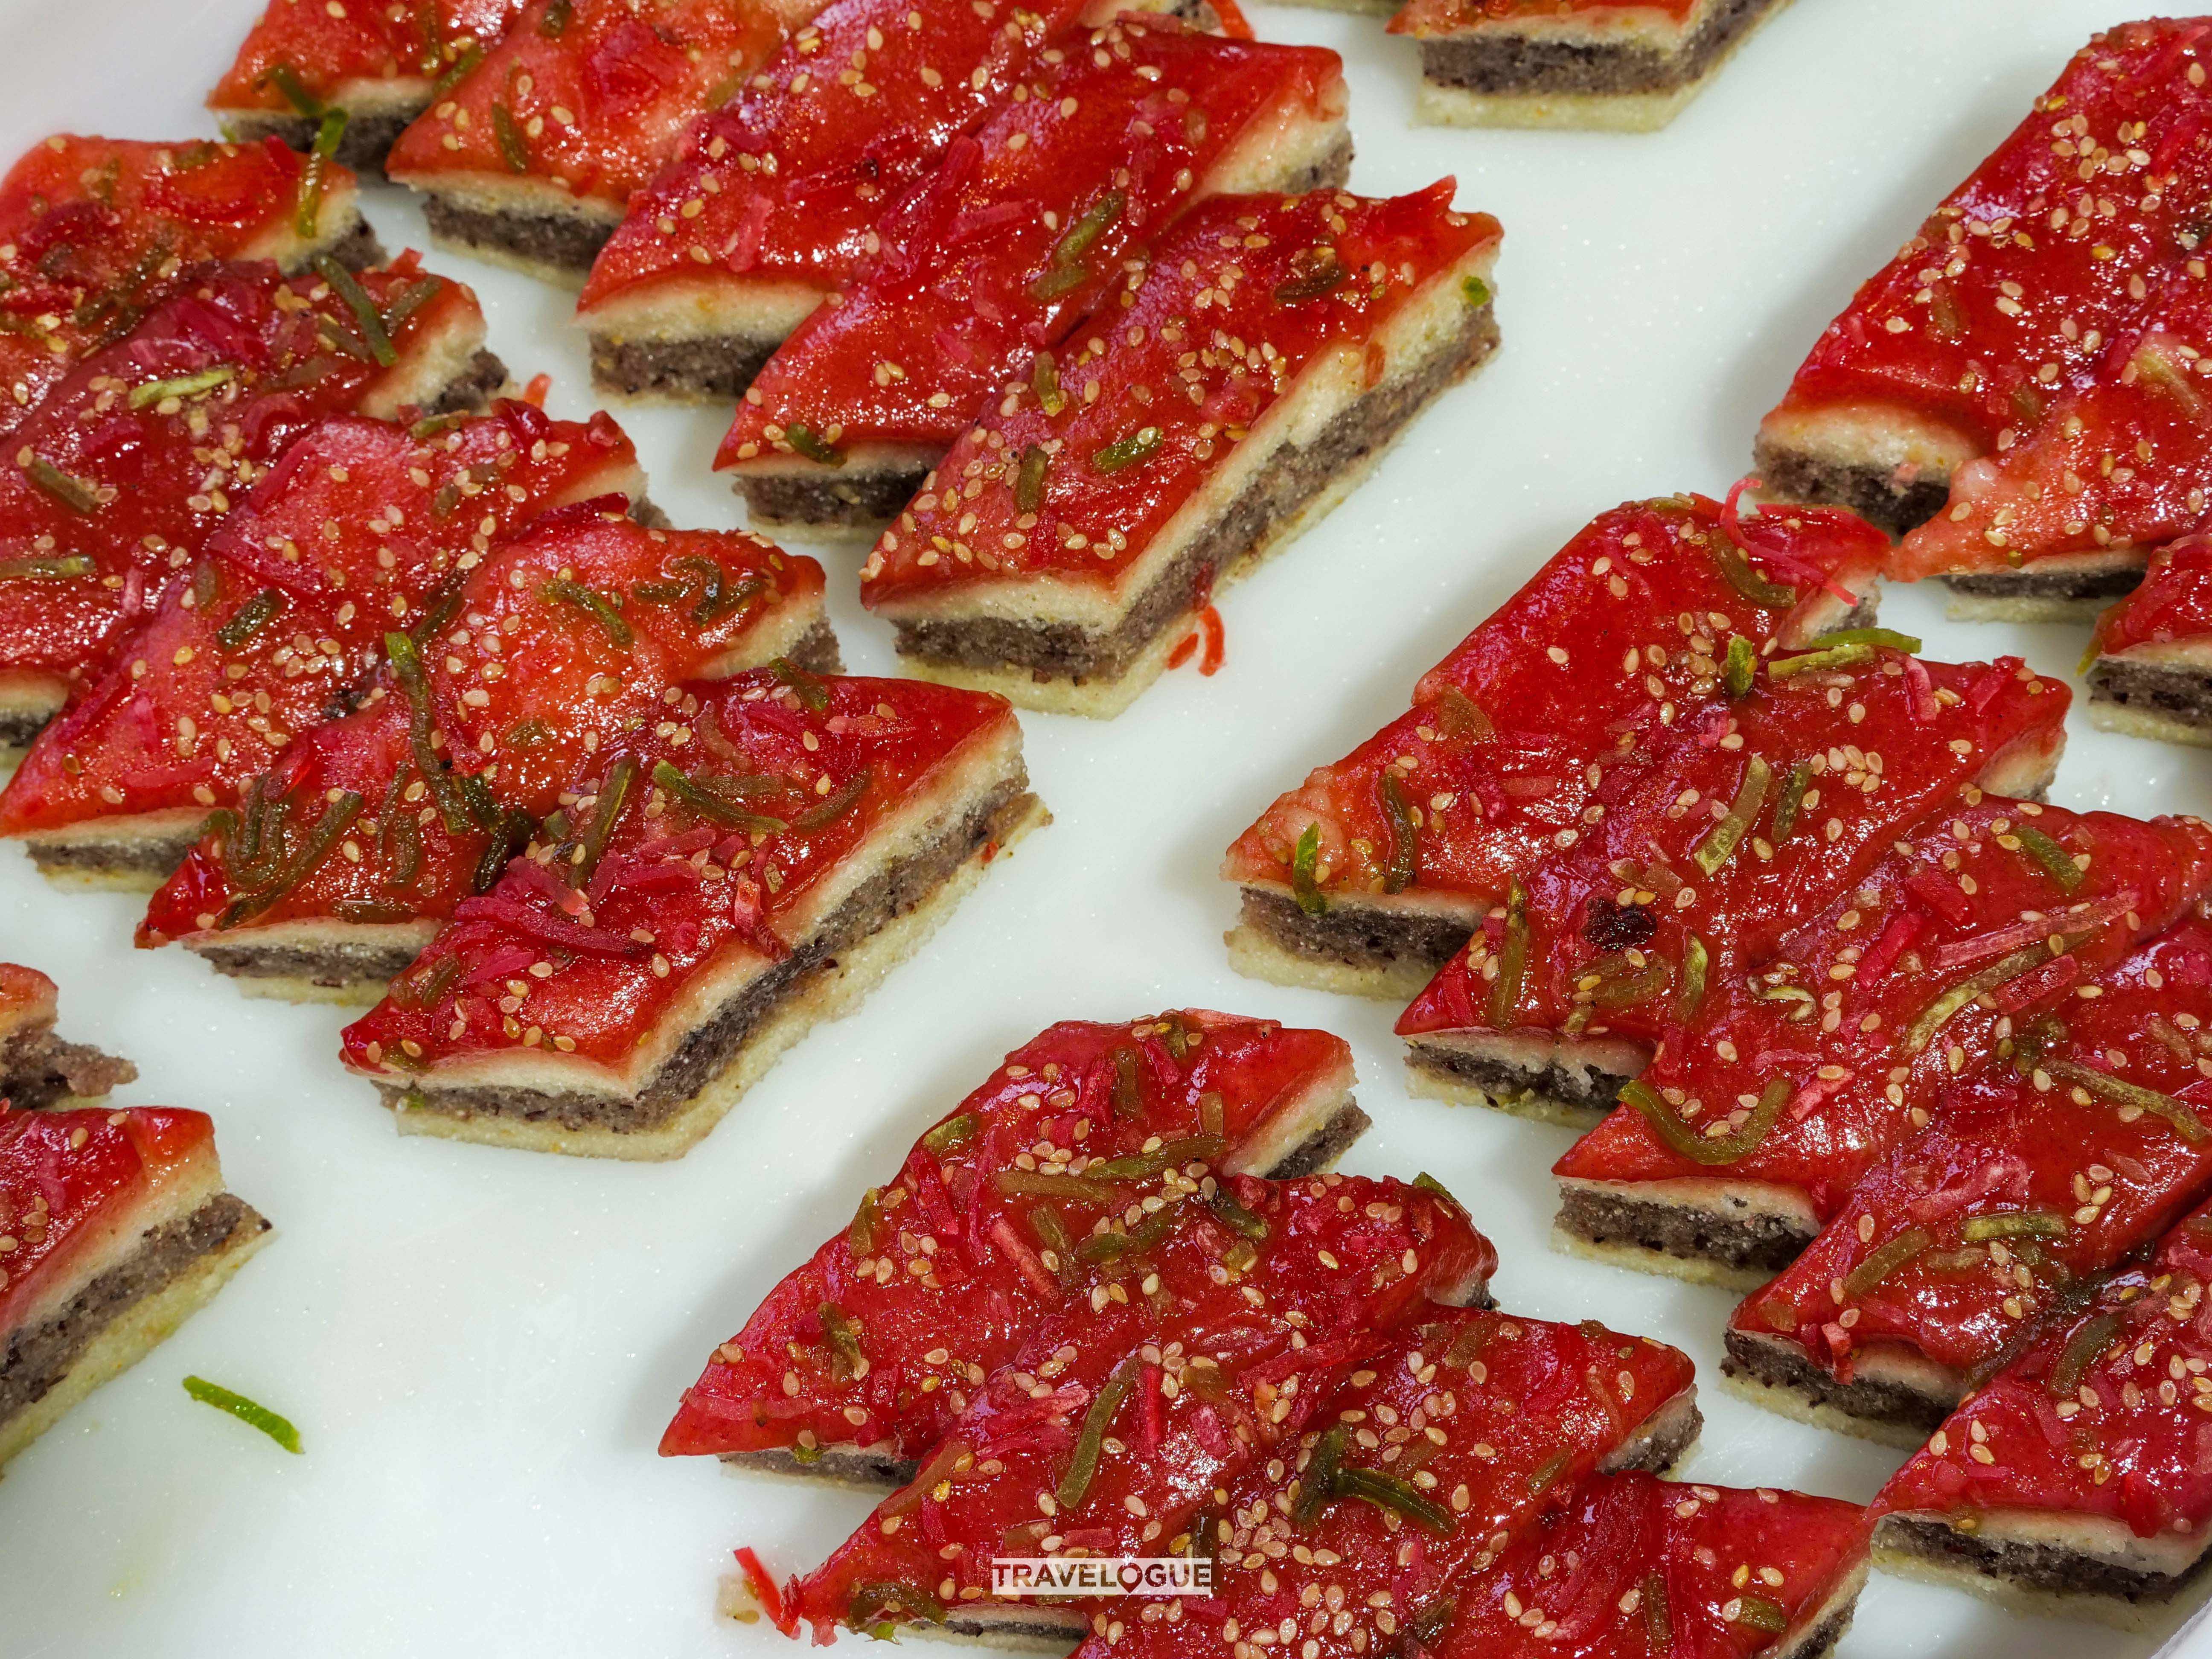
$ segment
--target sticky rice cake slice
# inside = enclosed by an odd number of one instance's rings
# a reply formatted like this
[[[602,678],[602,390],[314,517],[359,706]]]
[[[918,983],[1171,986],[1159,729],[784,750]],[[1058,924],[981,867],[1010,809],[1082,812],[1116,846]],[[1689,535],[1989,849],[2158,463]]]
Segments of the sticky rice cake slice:
[[[45,973],[19,964],[0,962],[0,1100],[21,1111],[95,1103],[113,1089],[137,1078],[136,1066],[90,1046],[65,1041],[57,1036],[58,987]]]
[[[2087,672],[2089,720],[2100,729],[2171,742],[2203,745],[2212,743],[2212,538],[2194,532],[2153,552],[2142,584],[2099,617]]]

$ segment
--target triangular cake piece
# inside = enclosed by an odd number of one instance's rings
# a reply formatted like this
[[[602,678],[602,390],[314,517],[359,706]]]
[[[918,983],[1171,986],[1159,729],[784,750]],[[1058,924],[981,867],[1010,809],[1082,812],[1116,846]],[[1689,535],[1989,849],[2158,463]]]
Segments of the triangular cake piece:
[[[866,1193],[851,1224],[778,1285],[737,1334],[716,1350],[661,1439],[663,1455],[714,1453],[734,1463],[860,1482],[909,1481],[990,1373],[1011,1360],[1042,1318],[1082,1289],[1105,1257],[1091,1235],[1130,1208],[1176,1200],[1212,1173],[1289,1178],[1325,1169],[1368,1121],[1352,1102],[1350,1050],[1331,1035],[1200,1011],[1182,1011],[1120,1024],[1061,1022],[1013,1052],[993,1076],[916,1141],[894,1181]]]
[[[1003,700],[911,682],[813,676],[785,664],[679,690],[659,720],[610,740],[563,793],[564,805],[488,891],[470,898],[381,1004],[346,1030],[345,1060],[376,1084],[403,1130],[599,1157],[667,1158],[686,1152],[785,1049],[820,1021],[842,1016],[927,935],[1000,853],[1043,817],[1022,763],[1019,727]]]
[[[265,1239],[269,1224],[248,1205],[224,1190],[210,1121],[200,1113],[161,1107],[26,1112],[0,1107],[0,1465],[5,1464],[94,1389],[137,1362],[207,1301]]]
[[[541,820],[558,810],[578,769],[646,726],[684,714],[684,682],[793,655],[832,665],[835,644],[822,619],[820,567],[740,532],[663,532],[624,518],[619,495],[548,513],[494,550],[409,631],[384,634],[385,671],[356,710],[297,740],[212,828],[149,905],[140,943],[184,942],[252,991],[339,1000],[373,1001],[465,898],[489,889]]]
[[[1972,793],[1955,811],[1940,811],[1748,977],[1711,986],[1695,1018],[1669,1034],[1649,1067],[1621,1090],[1622,1104],[1553,1166],[1564,1194],[1558,1224],[1571,1248],[1626,1264],[1750,1287],[1782,1271],[1841,1209],[1866,1171],[1927,1127],[1942,1089],[1956,1076],[1997,1060],[2000,1040],[2163,930],[2212,888],[2212,831],[2194,819],[2137,820],[2105,813],[2078,814]]]
[[[2100,617],[2087,672],[2089,719],[2099,728],[2142,737],[2199,745],[2212,744],[2212,537],[2195,532],[2154,552],[2141,585]]]
[[[2081,1283],[2148,1246],[2212,1183],[2212,926],[2191,918],[2112,969],[2081,985],[2048,1016],[2014,1027],[2004,1063],[1942,1094],[1930,1129],[1868,1172],[1820,1237],[1783,1275],[1745,1301],[1729,1322],[1728,1373],[1739,1391],[1779,1411],[1913,1449],[1958,1405],[1974,1378],[2023,1340],[2035,1322],[2075,1295]]]
[[[209,811],[233,808],[295,738],[350,704],[382,656],[386,634],[422,627],[428,611],[453,600],[495,543],[550,508],[613,494],[640,501],[645,483],[629,439],[603,414],[586,422],[553,421],[525,403],[501,400],[485,417],[435,417],[412,428],[362,417],[331,417],[295,444],[209,540],[189,579],[168,591],[119,651],[118,662],[44,731],[0,796],[0,836],[17,838],[46,873],[94,884],[155,887],[189,851]]]
[[[14,963],[0,963],[0,1102],[22,1110],[93,1103],[137,1075],[136,1066],[89,1046],[62,1040],[57,1034],[58,988],[52,979],[38,970]]]
[[[892,201],[877,228],[881,250],[840,291],[840,303],[812,311],[753,380],[716,459],[747,497],[755,525],[803,524],[817,532],[874,537],[1008,380],[1027,374],[1037,350],[1056,347],[1091,312],[1117,305],[1126,268],[1193,199],[1222,191],[1304,189],[1341,182],[1350,156],[1340,59],[1328,50],[1229,40],[1188,31],[1170,19],[1125,15],[1045,51],[1018,96],[948,147],[941,167]]]
[[[925,489],[878,543],[863,570],[862,602],[896,627],[902,662],[925,678],[1001,692],[1021,706],[1107,717],[1121,711],[1158,674],[1219,590],[1257,565],[1352,490],[1379,453],[1435,396],[1486,359],[1498,337],[1488,281],[1499,240],[1495,219],[1454,211],[1448,179],[1418,194],[1383,200],[1321,191],[1298,197],[1223,195],[1198,204],[1160,236],[1134,289],[1068,340],[955,443]]]
[[[1624,505],[1597,518],[1417,684],[1411,708],[1343,760],[1318,769],[1279,799],[1229,848],[1221,873],[1243,890],[1243,916],[1227,938],[1233,967],[1261,978],[1403,1000],[1414,997],[1508,894],[1513,876],[1581,839],[1611,771],[1639,764],[1638,743],[1723,702],[1730,639],[1790,649],[1856,616],[1886,545],[1871,526],[1832,508],[1739,515],[1734,503],[1688,495]]]
[[[1325,1175],[1280,1184],[1239,1176],[1202,1182],[1179,1201],[1101,1236],[1123,1240],[1077,1303],[1047,1318],[1013,1360],[990,1376],[910,1485],[884,1500],[853,1537],[801,1583],[793,1611],[823,1632],[839,1626],[877,1632],[909,1622],[998,1640],[1082,1635],[1089,1622],[1082,1603],[999,1600],[989,1594],[994,1559],[1054,1558],[1073,1547],[1104,1558],[1158,1554],[1247,1471],[1291,1443],[1382,1329],[1421,1316],[1431,1297],[1458,1303],[1482,1297],[1496,1254],[1449,1196],[1387,1180]]]
[[[1642,766],[1614,769],[1580,839],[1516,874],[1505,902],[1399,1020],[1413,1087],[1419,1093],[1589,1127],[1613,1107],[1621,1085],[1641,1070],[1655,1043],[1698,1015],[1710,987],[1737,981],[1890,853],[1896,838],[1974,784],[2021,796],[2042,792],[2062,746],[2068,690],[2008,658],[1993,664],[1925,664],[1905,653],[1919,641],[1878,629],[1832,635],[1810,652],[1774,654],[1735,648],[1725,699],[1647,737]]]

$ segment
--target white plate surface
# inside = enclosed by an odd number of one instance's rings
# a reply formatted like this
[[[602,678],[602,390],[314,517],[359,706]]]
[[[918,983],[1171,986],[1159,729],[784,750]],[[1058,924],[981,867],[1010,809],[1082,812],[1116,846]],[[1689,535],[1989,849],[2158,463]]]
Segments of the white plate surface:
[[[144,1075],[122,1098],[211,1111],[232,1185],[276,1220],[277,1237],[210,1310],[16,1462],[0,1486],[0,1655],[783,1655],[776,1637],[714,1620],[714,1584],[741,1542],[783,1571],[818,1561],[866,1511],[855,1495],[655,1457],[657,1433],[706,1355],[1002,1054],[1052,1021],[1203,1005],[1329,1028],[1352,1042],[1374,1128],[1346,1160],[1359,1173],[1434,1172],[1465,1200],[1502,1252],[1497,1292],[1510,1310],[1652,1334],[1687,1348],[1705,1379],[1706,1433],[1684,1473],[1699,1480],[1871,1498],[1896,1455],[1760,1413],[1713,1388],[1728,1295],[1563,1259],[1546,1245],[1561,1132],[1405,1097],[1390,1008],[1241,981],[1224,967],[1219,851],[1274,793],[1399,712],[1414,679],[1595,513],[1624,498],[1724,487],[1746,466],[1754,424],[1830,315],[2000,137],[2091,31],[2135,15],[2121,0],[1803,0],[1770,25],[1668,132],[1655,137],[1485,134],[1409,127],[1413,52],[1366,18],[1257,6],[1263,35],[1334,46],[1348,60],[1360,190],[1384,194],[1456,173],[1462,200],[1504,221],[1500,356],[1425,416],[1363,490],[1225,604],[1228,664],[1212,680],[1176,672],[1113,725],[1026,716],[1030,767],[1058,821],[1030,840],[852,1020],[815,1034],[683,1163],[629,1167],[403,1139],[337,1060],[333,1012],[244,1000],[180,951],[133,952],[131,900],[52,890],[17,851],[0,852],[0,957],[38,964],[62,981],[65,1028],[135,1057]],[[200,106],[258,0],[0,0],[0,152],[64,128],[166,138],[209,131]],[[2156,1641],[2014,1618],[1957,1595],[1875,1577],[1842,1650],[1852,1659],[2148,1654]],[[2212,808],[2212,758],[2088,731],[2078,717],[2055,800],[2142,813]],[[443,255],[437,264],[481,285],[496,348],[520,377],[550,370],[557,414],[589,407],[585,354],[561,295]],[[706,468],[723,422],[706,411],[628,413],[660,501],[682,525],[731,526],[738,510]],[[1948,659],[2019,652],[2042,672],[2070,674],[2083,629],[1946,624],[1933,595],[1893,589],[1882,615]],[[212,1376],[290,1415],[307,1445],[297,1459],[182,1393],[187,1371]],[[855,556],[830,553],[831,607],[853,669],[895,672],[888,636],[853,599]],[[404,191],[378,190],[369,211],[388,246],[422,244],[422,219]]]

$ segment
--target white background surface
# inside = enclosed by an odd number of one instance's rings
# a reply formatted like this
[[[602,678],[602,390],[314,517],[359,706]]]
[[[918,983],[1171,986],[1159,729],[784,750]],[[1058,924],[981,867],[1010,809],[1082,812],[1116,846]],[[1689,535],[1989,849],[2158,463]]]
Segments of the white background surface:
[[[747,1541],[780,1573],[813,1565],[866,1512],[862,1497],[653,1455],[678,1394],[776,1279],[848,1218],[860,1187],[888,1177],[913,1135],[1043,1024],[1200,1004],[1329,1028],[1352,1040],[1374,1127],[1345,1167],[1444,1179],[1501,1249],[1497,1293],[1510,1310],[1657,1334],[1696,1356],[1709,1422],[1687,1475],[1870,1498],[1897,1455],[1765,1414],[1714,1387],[1729,1295],[1566,1260],[1545,1247],[1561,1131],[1405,1098],[1389,1007],[1249,983],[1227,972],[1218,939],[1234,903],[1213,873],[1219,851],[1274,793],[1401,711],[1414,679],[1595,513],[1626,497],[1725,487],[1747,464],[1753,427],[1826,319],[1999,138],[2092,30],[2135,14],[2122,0],[1805,0],[1773,22],[1668,133],[1656,137],[1498,134],[1409,128],[1414,53],[1371,20],[1256,6],[1262,35],[1329,44],[1347,58],[1361,191],[1383,194],[1456,173],[1462,201],[1503,219],[1502,352],[1481,379],[1446,396],[1347,506],[1225,602],[1228,665],[1210,682],[1184,669],[1112,726],[1025,716],[1032,773],[1056,815],[854,1019],[816,1033],[683,1163],[633,1167],[402,1139],[335,1057],[335,1012],[244,1000],[180,951],[132,951],[133,901],[51,890],[15,849],[0,850],[0,951],[61,981],[64,1030],[132,1055],[144,1073],[125,1103],[171,1102],[213,1112],[231,1185],[276,1222],[276,1237],[209,1310],[16,1461],[0,1486],[0,1659],[68,1655],[782,1655],[774,1634],[714,1620],[714,1583]],[[0,0],[0,150],[60,129],[179,138],[210,130],[200,106],[259,0]],[[1962,1596],[1875,1577],[1842,1652],[1850,1656],[2147,1655],[2156,1640],[2011,1617]],[[2212,756],[2090,733],[2078,715],[2055,800],[2138,811],[2212,809]],[[550,369],[557,414],[588,407],[585,355],[562,295],[442,255],[439,267],[482,283],[495,346],[520,379]],[[710,412],[629,413],[659,502],[686,526],[735,523],[734,501],[706,471],[723,422]],[[2084,630],[1944,625],[1933,594],[1891,590],[1882,620],[1923,634],[1940,658],[2021,651],[2044,672],[2070,673]],[[297,1459],[180,1391],[185,1372],[204,1373],[291,1416],[306,1439]],[[832,609],[851,668],[893,672],[888,636],[853,600],[855,556],[828,553]],[[404,192],[378,190],[369,213],[393,249],[423,239]]]

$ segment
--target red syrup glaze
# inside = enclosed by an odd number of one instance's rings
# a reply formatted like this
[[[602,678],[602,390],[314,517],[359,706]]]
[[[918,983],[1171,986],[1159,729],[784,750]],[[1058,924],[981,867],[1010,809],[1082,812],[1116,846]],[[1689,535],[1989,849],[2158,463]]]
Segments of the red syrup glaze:
[[[49,976],[36,969],[10,963],[0,962],[0,1030],[13,1032],[27,1025],[50,1024],[55,1016],[58,988]]]
[[[208,100],[210,108],[302,112],[281,83],[287,73],[312,100],[353,100],[374,111],[396,96],[430,97],[434,86],[480,59],[483,51],[499,40],[525,9],[525,0],[427,0],[409,5],[343,4],[335,12],[322,0],[272,0]]]
[[[2212,538],[2193,533],[2153,554],[2142,582],[2130,594],[2102,614],[2095,629],[2095,649],[2100,655],[2118,655],[2143,647],[2188,643],[2212,632]]]
[[[1678,27],[1687,24],[1703,0],[1413,0],[1390,18],[1386,32],[1425,39],[1470,31],[1516,32],[1523,22],[1551,23],[1561,19],[1585,20],[1601,27],[1620,11],[1656,14]]]

